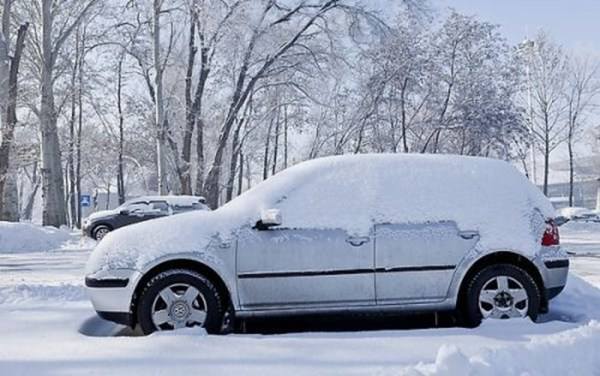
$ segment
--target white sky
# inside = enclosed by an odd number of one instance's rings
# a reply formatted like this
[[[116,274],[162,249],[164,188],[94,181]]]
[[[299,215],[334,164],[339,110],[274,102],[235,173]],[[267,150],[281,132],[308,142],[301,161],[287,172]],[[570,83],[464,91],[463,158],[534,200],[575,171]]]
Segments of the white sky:
[[[521,41],[528,35],[533,35],[540,29],[544,29],[556,40],[569,50],[586,50],[591,53],[600,53],[600,0],[430,0],[435,9],[444,9],[453,8],[462,13],[478,16],[484,20],[500,25],[502,33],[508,38],[510,43],[517,43]]]

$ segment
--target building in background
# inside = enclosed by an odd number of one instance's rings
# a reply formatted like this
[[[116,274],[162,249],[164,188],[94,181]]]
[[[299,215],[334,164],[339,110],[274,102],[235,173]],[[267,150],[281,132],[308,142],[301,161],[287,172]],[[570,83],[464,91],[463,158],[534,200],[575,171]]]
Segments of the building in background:
[[[590,209],[600,209],[598,206],[598,193],[600,186],[600,181],[597,179],[574,182],[573,197],[573,206],[578,207],[584,207]],[[556,209],[563,208],[569,206],[569,182],[561,183],[549,184],[548,189],[548,197]]]

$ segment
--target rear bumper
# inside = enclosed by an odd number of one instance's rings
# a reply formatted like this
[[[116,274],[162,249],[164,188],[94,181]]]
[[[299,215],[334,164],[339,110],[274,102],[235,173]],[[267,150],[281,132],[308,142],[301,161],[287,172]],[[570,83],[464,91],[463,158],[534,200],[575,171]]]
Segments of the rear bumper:
[[[559,246],[552,246],[550,247],[541,247],[540,253],[538,255],[533,261],[537,266],[543,281],[546,294],[546,299],[549,300],[555,297],[563,290],[568,278],[569,264],[568,256],[565,250]]]
[[[557,287],[546,289],[546,298],[549,300],[551,300],[562,292],[564,288],[564,286],[560,286],[558,287]]]

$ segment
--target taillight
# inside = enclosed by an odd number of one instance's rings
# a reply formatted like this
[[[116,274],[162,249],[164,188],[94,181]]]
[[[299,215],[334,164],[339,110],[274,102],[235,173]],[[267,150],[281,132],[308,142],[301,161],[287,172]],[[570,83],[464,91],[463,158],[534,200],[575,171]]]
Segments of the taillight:
[[[542,239],[541,244],[544,246],[548,246],[559,245],[560,240],[558,227],[552,219],[546,221],[546,227]]]

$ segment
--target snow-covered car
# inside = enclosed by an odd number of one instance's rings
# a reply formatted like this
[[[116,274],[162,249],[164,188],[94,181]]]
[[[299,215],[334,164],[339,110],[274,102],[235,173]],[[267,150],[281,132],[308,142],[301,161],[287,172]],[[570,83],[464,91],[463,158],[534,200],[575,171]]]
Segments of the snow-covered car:
[[[128,201],[113,210],[102,210],[92,214],[84,220],[82,228],[84,234],[96,240],[100,240],[108,233],[118,228],[136,223],[171,215],[196,210],[208,210],[203,197],[181,195],[183,196],[142,196]]]
[[[555,211],[543,194],[512,166],[505,162],[482,158],[447,156],[378,154],[330,157],[304,162],[279,173],[216,210],[195,212],[143,223],[110,233],[94,250],[88,262],[85,282],[93,305],[101,317],[133,327],[138,324],[144,333],[202,325],[209,333],[218,333],[229,320],[223,317],[246,318],[252,316],[352,312],[411,311],[441,311],[457,309],[467,326],[476,326],[485,318],[535,317],[548,310],[549,300],[560,293],[566,283],[569,261],[559,244],[558,228],[551,222]]]

